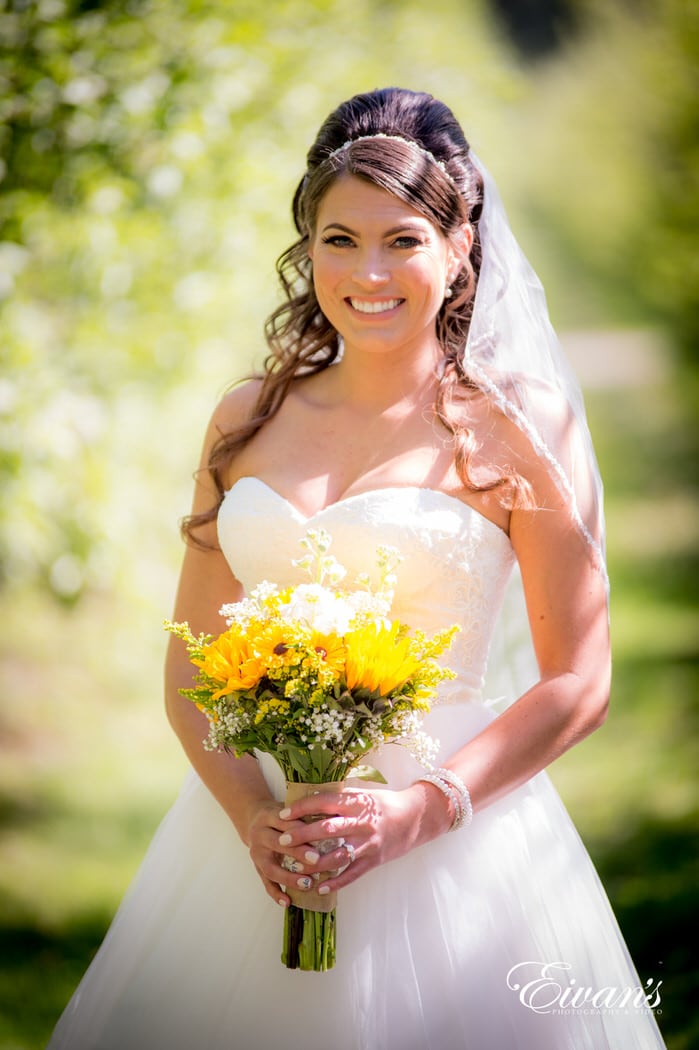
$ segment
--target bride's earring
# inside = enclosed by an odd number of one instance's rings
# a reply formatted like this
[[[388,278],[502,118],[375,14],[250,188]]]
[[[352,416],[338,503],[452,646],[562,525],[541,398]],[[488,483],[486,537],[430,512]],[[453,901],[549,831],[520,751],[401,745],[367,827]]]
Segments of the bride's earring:
[[[446,299],[450,299],[453,295],[452,283],[456,276],[449,274],[447,276],[447,286],[445,290],[444,297]]]

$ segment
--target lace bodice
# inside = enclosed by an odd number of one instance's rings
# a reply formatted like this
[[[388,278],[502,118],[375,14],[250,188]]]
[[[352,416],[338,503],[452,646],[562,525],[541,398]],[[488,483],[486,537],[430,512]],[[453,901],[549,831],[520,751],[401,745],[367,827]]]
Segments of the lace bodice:
[[[431,632],[457,622],[461,629],[448,654],[448,663],[459,675],[458,690],[463,698],[464,687],[476,693],[481,689],[490,638],[514,559],[509,539],[502,530],[461,500],[438,491],[415,487],[395,487],[370,490],[335,503],[309,518],[258,478],[242,477],[227,491],[218,516],[219,543],[232,570],[247,591],[265,578],[286,586],[304,581],[308,577],[291,563],[303,553],[298,542],[310,527],[323,527],[332,537],[331,551],[349,572],[343,586],[352,587],[352,579],[360,573],[376,574],[375,550],[382,543],[396,547],[402,555],[392,614],[410,625]],[[445,683],[445,694],[456,683]]]

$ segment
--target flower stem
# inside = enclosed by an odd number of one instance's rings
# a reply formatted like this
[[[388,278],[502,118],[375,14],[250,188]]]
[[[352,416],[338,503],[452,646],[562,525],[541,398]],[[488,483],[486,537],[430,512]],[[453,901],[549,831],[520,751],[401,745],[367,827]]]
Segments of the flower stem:
[[[334,967],[336,955],[336,909],[329,912],[317,912],[290,905],[285,912],[284,935],[282,954],[282,961],[287,968],[318,972],[326,971]]]

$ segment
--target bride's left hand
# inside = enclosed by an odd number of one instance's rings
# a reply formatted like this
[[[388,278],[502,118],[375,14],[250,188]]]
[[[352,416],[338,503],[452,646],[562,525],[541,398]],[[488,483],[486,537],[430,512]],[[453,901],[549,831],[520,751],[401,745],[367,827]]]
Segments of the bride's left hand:
[[[318,840],[333,838],[343,841],[343,845],[321,857],[316,865],[306,868],[307,872],[340,872],[322,883],[324,894],[348,885],[373,868],[397,858],[450,828],[451,818],[442,795],[428,784],[420,781],[401,791],[376,788],[344,788],[340,793],[322,793],[299,800],[281,811],[280,817],[287,825],[282,836],[281,849],[301,847]],[[306,824],[302,818],[312,816],[321,817]]]

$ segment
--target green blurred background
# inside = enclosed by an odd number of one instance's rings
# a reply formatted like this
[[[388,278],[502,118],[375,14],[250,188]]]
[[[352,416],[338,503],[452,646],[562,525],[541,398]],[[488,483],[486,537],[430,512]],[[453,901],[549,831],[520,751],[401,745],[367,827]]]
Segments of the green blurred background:
[[[299,0],[132,0],[126,2],[0,0],[0,663],[2,674],[0,797],[0,1050],[40,1048],[99,941],[159,819],[176,792],[186,765],[161,711],[162,618],[170,613],[180,555],[177,520],[186,511],[204,425],[221,391],[262,358],[262,322],[277,300],[272,262],[292,238],[289,203],[317,125],[336,103],[354,92],[391,84],[429,90],[450,104],[500,183],[515,229],[547,287],[553,318],[584,381],[607,491],[616,671],[610,718],[602,731],[554,765],[552,773],[598,865],[643,979],[664,980],[661,1025],[672,1050],[699,1046],[699,1024],[689,1005],[699,966],[689,933],[697,875],[696,762],[697,637],[697,290],[699,5],[677,0]]]

